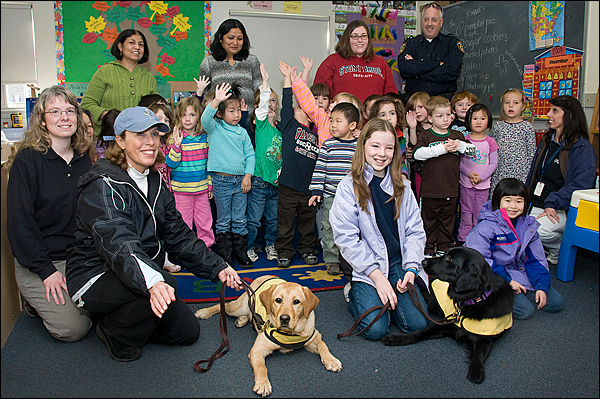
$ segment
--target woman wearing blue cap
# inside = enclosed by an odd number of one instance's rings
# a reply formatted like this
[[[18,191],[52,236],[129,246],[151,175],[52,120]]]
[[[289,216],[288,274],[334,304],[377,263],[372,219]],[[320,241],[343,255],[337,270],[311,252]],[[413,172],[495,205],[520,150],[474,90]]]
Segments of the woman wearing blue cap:
[[[165,160],[159,149],[160,141],[159,132],[169,132],[170,128],[151,111],[143,106],[124,109],[115,120],[115,145],[105,151],[105,159],[99,159],[80,180],[78,186],[78,210],[76,220],[75,240],[68,250],[66,278],[74,303],[100,318],[95,330],[99,338],[107,345],[110,356],[116,361],[132,361],[140,357],[140,348],[148,342],[169,345],[190,345],[198,339],[200,330],[199,323],[187,305],[176,295],[176,279],[163,268],[166,251],[173,263],[180,265],[201,278],[209,278],[213,281],[219,280],[231,288],[241,289],[241,281],[234,269],[196,237],[177,212],[173,195],[168,189],[154,165]]]

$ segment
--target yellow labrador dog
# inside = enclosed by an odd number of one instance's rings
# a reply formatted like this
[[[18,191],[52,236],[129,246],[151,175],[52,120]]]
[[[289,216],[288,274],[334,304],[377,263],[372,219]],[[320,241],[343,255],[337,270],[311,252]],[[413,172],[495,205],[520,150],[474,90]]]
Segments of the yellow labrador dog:
[[[271,275],[266,275],[256,279],[249,285],[256,295],[249,302],[248,292],[243,293],[238,299],[225,304],[226,315],[238,317],[235,322],[236,327],[244,327],[252,318],[254,326],[259,333],[249,354],[250,361],[255,377],[254,392],[264,397],[272,394],[272,387],[269,381],[265,362],[265,358],[276,350],[286,353],[303,347],[313,353],[319,354],[322,362],[328,371],[339,372],[342,368],[341,362],[331,354],[327,346],[323,341],[321,335],[315,328],[315,317],[314,310],[320,301],[308,288],[292,282],[288,282]],[[200,319],[206,319],[220,312],[219,304],[196,311],[195,316]],[[254,308],[254,318],[251,308],[251,303]]]

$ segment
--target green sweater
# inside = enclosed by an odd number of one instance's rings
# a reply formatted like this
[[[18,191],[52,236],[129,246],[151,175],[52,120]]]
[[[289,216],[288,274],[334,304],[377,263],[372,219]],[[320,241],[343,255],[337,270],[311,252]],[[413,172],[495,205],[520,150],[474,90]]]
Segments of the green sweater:
[[[127,108],[137,106],[142,96],[149,94],[158,94],[157,82],[154,76],[147,70],[138,64],[131,73],[130,71],[115,60],[99,68],[92,78],[85,93],[81,102],[81,107],[90,110],[94,118],[95,130],[97,135],[99,133],[101,124],[100,115],[105,111],[115,108],[121,111]]]

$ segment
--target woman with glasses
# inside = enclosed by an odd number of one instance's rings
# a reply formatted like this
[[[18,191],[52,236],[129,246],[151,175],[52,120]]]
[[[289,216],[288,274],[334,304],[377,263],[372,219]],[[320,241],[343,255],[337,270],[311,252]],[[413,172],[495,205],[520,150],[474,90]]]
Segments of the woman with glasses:
[[[129,107],[137,106],[143,96],[151,94],[158,94],[157,82],[153,74],[140,65],[147,62],[150,54],[146,39],[142,32],[132,29],[125,29],[118,36],[111,48],[111,53],[116,59],[100,67],[94,74],[84,94],[81,104],[83,108],[91,110],[95,131],[100,132],[102,119],[109,110],[114,108],[120,111]]]
[[[58,340],[72,342],[79,340],[87,334],[92,324],[86,311],[75,306],[67,290],[65,275],[65,265],[67,257],[66,245],[74,239],[77,185],[80,176],[87,172],[92,164],[87,152],[91,142],[87,135],[81,109],[74,94],[62,86],[55,85],[43,90],[30,117],[29,129],[25,132],[22,140],[16,144],[16,153],[10,156],[5,166],[10,173],[7,189],[7,233],[14,257],[15,276],[18,287],[24,300],[25,310],[31,315],[39,315],[49,333]]]
[[[336,53],[329,56],[322,62],[317,71],[314,80],[314,84],[323,83],[329,87],[331,98],[341,92],[347,92],[355,96],[362,102],[372,94],[383,95],[390,92],[399,93],[393,78],[392,71],[387,63],[381,56],[375,55],[367,24],[360,20],[356,20],[349,23],[335,48]]]

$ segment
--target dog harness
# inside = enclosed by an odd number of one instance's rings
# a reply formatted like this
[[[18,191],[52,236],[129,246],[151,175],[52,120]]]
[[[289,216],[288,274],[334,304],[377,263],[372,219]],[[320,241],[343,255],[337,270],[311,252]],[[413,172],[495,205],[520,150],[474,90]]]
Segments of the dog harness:
[[[469,332],[476,334],[489,336],[496,335],[512,327],[512,312],[497,318],[479,320],[465,317],[460,315],[460,311],[452,299],[447,294],[449,283],[436,279],[431,282],[431,287],[438,302],[445,316],[459,313],[458,320],[455,325]]]
[[[264,281],[255,291],[253,295],[249,295],[249,301],[251,309],[253,309],[253,320],[255,328],[260,332],[263,332],[270,341],[286,349],[293,350],[302,348],[314,335],[314,329],[310,336],[306,337],[288,333],[271,325],[270,319],[265,307],[259,297],[260,293],[268,289],[272,286],[286,282],[285,280],[274,277]],[[254,301],[251,300],[250,296],[254,296]]]

